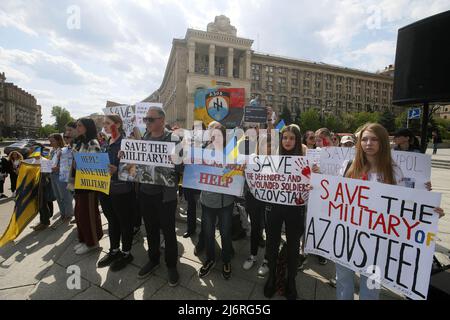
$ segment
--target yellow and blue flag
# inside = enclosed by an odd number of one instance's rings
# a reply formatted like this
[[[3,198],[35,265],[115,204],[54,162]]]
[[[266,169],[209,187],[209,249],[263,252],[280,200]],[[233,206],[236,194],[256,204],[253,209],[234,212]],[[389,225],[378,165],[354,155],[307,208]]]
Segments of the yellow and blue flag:
[[[39,208],[38,194],[40,178],[40,164],[31,164],[24,162],[22,162],[19,169],[19,173],[17,182],[16,197],[16,201],[13,213],[8,227],[0,239],[0,247],[17,238],[27,225],[34,219],[38,212]]]
[[[281,131],[286,125],[283,119],[277,124],[277,127],[276,125],[275,130]]]

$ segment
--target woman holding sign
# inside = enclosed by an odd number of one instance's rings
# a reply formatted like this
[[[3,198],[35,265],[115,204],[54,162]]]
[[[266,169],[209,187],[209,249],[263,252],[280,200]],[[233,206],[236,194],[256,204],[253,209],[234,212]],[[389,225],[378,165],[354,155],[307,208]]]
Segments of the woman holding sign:
[[[276,267],[281,236],[282,226],[283,222],[285,223],[287,244],[287,268],[288,272],[286,290],[286,299],[297,299],[296,279],[298,259],[300,244],[300,238],[304,230],[304,224],[305,206],[293,206],[278,204],[273,204],[270,212],[267,212],[267,239],[266,246],[269,268],[269,273],[267,281],[264,288],[264,294],[267,298],[271,298],[276,292]],[[290,125],[282,129],[281,134],[281,139],[279,155],[303,156],[302,138],[300,128],[296,125]]]
[[[120,162],[119,155],[122,140],[125,135],[121,118],[117,115],[107,115],[104,119],[104,128],[106,133],[112,136],[106,143],[106,152],[108,153],[110,162],[110,172],[112,176],[109,195],[103,194],[98,195],[104,213],[108,221],[108,230],[110,241],[110,252],[97,263],[99,268],[110,266],[111,271],[118,271],[126,267],[133,259],[133,257],[130,252],[131,251],[133,236],[133,220],[134,216],[129,209],[130,205],[133,201],[132,183],[118,180],[118,167]],[[120,250],[120,243],[122,240],[122,253]]]
[[[75,214],[78,233],[79,244],[74,247],[75,253],[79,255],[87,253],[99,247],[98,244],[103,235],[102,225],[98,205],[98,194],[96,191],[75,189]],[[100,152],[101,148],[97,140],[97,131],[95,123],[92,119],[86,118],[82,118],[77,121],[77,132],[78,136],[76,145],[74,149],[74,153],[78,152],[83,153],[87,152],[92,153]],[[76,170],[76,164],[74,160],[72,168]],[[75,170],[71,173],[75,178]]]
[[[379,124],[371,123],[367,123],[360,131],[359,138],[356,144],[356,150],[355,159],[350,163],[345,164],[342,168],[347,168],[342,173],[344,177],[372,181],[394,185],[403,185],[403,174],[400,168],[393,161],[391,155],[391,149],[389,143],[389,136],[387,130]],[[337,300],[353,300],[354,294],[354,278],[355,272],[339,264],[336,264],[336,278]],[[368,288],[369,279],[365,276],[361,275],[360,282],[360,300],[371,300],[378,299],[379,295],[379,289],[374,288],[372,289]],[[442,216],[443,212],[441,208],[434,208],[435,212]]]

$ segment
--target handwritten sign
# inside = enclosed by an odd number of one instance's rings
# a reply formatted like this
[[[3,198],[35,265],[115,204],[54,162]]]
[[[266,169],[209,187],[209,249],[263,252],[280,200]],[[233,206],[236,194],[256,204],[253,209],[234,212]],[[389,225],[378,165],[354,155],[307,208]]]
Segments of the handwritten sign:
[[[426,190],[425,184],[431,180],[431,155],[423,154],[414,152],[396,151],[392,151],[392,157],[394,161],[401,169],[404,176],[404,182],[407,187]]]
[[[426,299],[428,288],[437,232],[438,215],[432,209],[440,205],[441,194],[374,182],[317,174],[313,174],[311,180],[312,190],[309,197],[305,237],[306,243],[305,252],[320,255],[350,269],[376,280],[387,288],[414,299]]]
[[[301,206],[305,205],[308,198],[308,188],[311,170],[307,158],[298,156],[279,156],[257,155],[252,155],[250,159],[250,163],[246,168],[245,172],[247,183],[253,196],[257,199],[265,202],[296,206]]]
[[[121,150],[123,152],[123,156],[120,162],[123,163],[153,165],[161,167],[174,168],[174,165],[169,156],[174,153],[175,143],[171,142],[164,142],[141,140],[122,139]]]
[[[97,191],[109,194],[111,176],[109,170],[109,158],[107,153],[77,153],[74,155],[76,164],[75,189],[81,189]]]
[[[123,106],[118,106],[106,108],[102,109],[105,115],[109,115],[116,114],[120,116],[123,122],[123,130],[124,130],[127,137],[130,137],[133,133],[133,131],[135,127],[135,110],[134,106],[128,105],[121,105]]]
[[[52,171],[53,165],[53,161],[47,159],[43,157],[40,158],[41,173],[51,173]]]
[[[230,164],[223,164],[223,161],[215,161],[218,159],[223,159],[223,157],[210,157],[208,153],[196,150],[189,156],[200,155],[200,158],[195,158],[193,162],[194,164],[185,165],[183,179],[183,187],[188,188],[226,194],[242,197],[245,180],[244,179],[244,168],[242,165]]]

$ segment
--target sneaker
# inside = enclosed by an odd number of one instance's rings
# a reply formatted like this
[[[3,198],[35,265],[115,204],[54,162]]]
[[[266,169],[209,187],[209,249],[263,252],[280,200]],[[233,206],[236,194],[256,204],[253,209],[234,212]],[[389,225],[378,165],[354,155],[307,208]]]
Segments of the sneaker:
[[[115,261],[119,259],[121,255],[121,252],[119,251],[112,252],[111,249],[108,254],[98,261],[97,266],[98,268],[102,268],[110,265]]]
[[[168,273],[169,281],[168,283],[170,287],[174,287],[178,285],[179,281],[179,275],[176,267],[174,268],[168,268]]]
[[[199,272],[199,277],[202,278],[207,276],[214,267],[215,265],[215,261],[211,260],[207,261],[206,261],[200,269]]]
[[[74,252],[76,253],[74,254],[81,255],[85,254],[87,253],[100,247],[97,245],[92,246],[88,246],[85,244],[84,244]]]
[[[111,265],[110,269],[112,272],[116,272],[121,270],[125,268],[128,264],[132,262],[134,258],[131,253],[125,254],[121,252],[118,253],[118,258],[113,261]]]
[[[250,270],[254,265],[256,261],[256,258],[252,255],[250,255],[248,259],[244,262],[243,267],[244,270]]]
[[[78,250],[81,246],[83,246],[84,243],[80,243],[76,244],[73,248],[74,251]]]
[[[70,222],[70,224],[76,224],[76,218],[73,218]]]
[[[266,275],[269,271],[268,262],[266,259],[264,259],[261,265],[258,269],[258,273],[257,271],[258,277],[262,277],[262,278],[266,276]]]
[[[165,241],[166,240],[162,239],[160,245],[160,247],[163,251],[165,248]]]
[[[154,272],[159,266],[159,262],[157,263],[150,261],[142,268],[141,269],[138,274],[138,279],[142,279],[146,278]]]
[[[319,264],[321,265],[325,265],[329,262],[328,261],[326,258],[320,257],[317,259],[319,260]]]
[[[31,228],[35,231],[40,231],[45,229],[50,226],[40,223],[32,227]]]
[[[225,280],[229,280],[231,277],[231,263],[225,263],[223,266],[222,271],[222,275]]]
[[[9,198],[4,194],[0,194],[0,199]],[[15,196],[10,196],[13,197]]]

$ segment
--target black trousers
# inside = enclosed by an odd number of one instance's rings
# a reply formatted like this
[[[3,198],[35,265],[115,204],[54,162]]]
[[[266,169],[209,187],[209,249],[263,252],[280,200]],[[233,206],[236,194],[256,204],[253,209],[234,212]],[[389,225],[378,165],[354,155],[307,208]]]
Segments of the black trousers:
[[[132,206],[134,215],[133,220],[133,227],[134,229],[138,229],[141,227],[142,223],[142,216],[140,210],[139,196],[139,192],[136,192],[133,188],[132,194],[133,198],[132,199]]]
[[[0,194],[3,194],[4,192],[4,186],[5,180],[0,180]]]
[[[266,249],[266,253],[269,264],[269,271],[275,274],[281,238],[282,224],[285,223],[287,246],[287,261],[288,279],[295,279],[297,272],[300,238],[304,231],[304,222],[305,206],[300,207],[280,205],[273,205],[271,211],[267,213],[267,226],[266,230],[267,236]]]
[[[187,213],[187,232],[192,233],[196,231],[197,224],[196,223],[196,214],[197,202],[197,198],[199,194],[199,191],[197,190],[187,188],[183,188],[183,192],[185,199],[186,200],[188,204]]]
[[[11,190],[13,192],[17,191],[16,190],[16,187],[18,176],[17,174],[13,172],[14,173],[10,173]]]
[[[110,244],[110,249],[120,249],[120,242],[122,239],[122,251],[127,252],[131,251],[133,236],[133,222],[134,216],[133,212],[129,210],[131,204],[133,200],[133,195],[130,191],[129,193],[108,195],[100,194],[99,200],[105,215],[108,221],[108,225]]]
[[[262,232],[265,227],[265,213],[266,205],[265,203],[254,198],[250,192],[247,192],[245,196],[245,207],[246,211],[250,218],[251,228],[251,239],[250,243],[251,251],[251,255],[256,256],[258,252],[259,243],[262,238]]]
[[[177,204],[176,200],[169,202],[163,203],[163,194],[151,195],[140,193],[140,207],[146,230],[149,250],[148,252],[150,260],[156,263],[158,263],[160,259],[160,229],[163,233],[165,242],[165,260],[168,268],[172,268],[176,267],[178,258],[178,246],[176,237],[175,222],[175,216]]]

